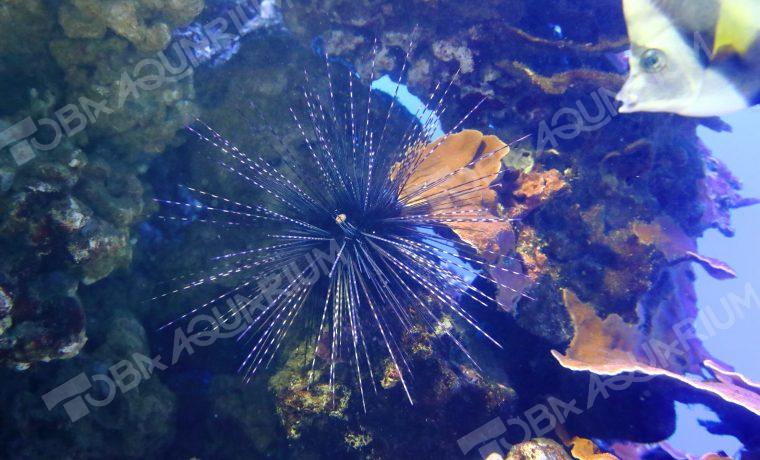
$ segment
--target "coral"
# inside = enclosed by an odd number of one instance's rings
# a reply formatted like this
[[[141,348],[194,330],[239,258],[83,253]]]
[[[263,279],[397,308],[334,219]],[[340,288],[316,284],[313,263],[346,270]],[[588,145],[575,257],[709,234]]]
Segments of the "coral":
[[[201,12],[204,6],[203,0],[173,0],[148,2],[131,0],[111,0],[106,2],[90,0],[69,0],[62,4],[58,12],[59,22],[67,37],[74,38],[101,39],[109,30],[126,39],[140,50],[146,52],[163,50],[169,43],[172,28],[187,24]]]
[[[707,228],[715,227],[730,235],[729,210],[755,202],[741,197],[738,184],[720,163],[714,160],[695,135],[700,122],[724,130],[717,121],[696,121],[661,115],[620,116],[613,99],[625,76],[611,55],[628,47],[619,3],[604,1],[578,7],[578,2],[555,2],[550,11],[542,11],[540,2],[482,2],[476,5],[444,1],[413,1],[403,10],[381,1],[363,1],[361,8],[340,0],[313,0],[284,10],[285,21],[305,45],[318,35],[365,79],[369,78],[371,47],[377,42],[377,69],[396,77],[404,65],[410,67],[409,90],[418,95],[430,94],[439,82],[448,82],[461,67],[442,121],[447,128],[466,120],[463,127],[479,129],[489,124],[505,142],[532,134],[526,141],[510,143],[510,153],[503,159],[508,171],[502,176],[498,201],[504,216],[519,219],[501,250],[516,247],[517,260],[502,260],[509,272],[496,273],[500,284],[518,287],[517,293],[499,289],[500,306],[511,312],[519,326],[563,350],[573,338],[573,324],[563,292],[573,291],[582,303],[589,304],[595,318],[609,318],[650,331],[650,336],[669,344],[674,338],[673,326],[697,317],[690,262],[698,263],[718,279],[735,276],[729,266],[697,252],[695,241]],[[682,362],[672,363],[674,373],[699,372],[707,355],[699,342],[689,341],[689,352]],[[529,384],[516,390],[521,398],[543,398]],[[381,373],[387,385],[395,389],[393,371]],[[482,108],[469,113],[486,96]]]
[[[12,232],[16,239],[15,250],[6,252],[6,256],[0,265],[0,274],[2,290],[2,332],[0,336],[0,364],[26,370],[34,362],[74,357],[86,343],[84,314],[80,300],[76,295],[77,281],[51,267],[49,271],[34,272],[41,268],[52,250],[50,246],[47,217],[41,221],[26,221],[15,219],[20,226],[20,233]],[[22,240],[25,231],[31,232],[27,241]],[[29,195],[24,195],[28,202],[33,202]],[[10,211],[20,212],[20,208],[14,208]],[[9,218],[3,222],[10,225]],[[15,214],[16,218],[21,218],[21,214]]]
[[[521,173],[518,178],[514,183],[513,197],[513,201],[507,209],[510,217],[516,218],[525,216],[546,202],[556,194],[565,189],[568,185],[560,172],[553,169],[552,170],[544,171],[537,170]]]
[[[319,382],[321,374],[319,369],[315,370],[316,374],[305,375],[301,370],[303,350],[294,352],[285,366],[270,379],[269,385],[276,395],[277,403],[277,411],[289,439],[301,439],[304,430],[324,429],[336,422],[345,421],[351,392],[348,388],[343,385],[335,384],[333,388],[328,384]],[[306,343],[303,347],[310,348]]]
[[[625,373],[639,373],[653,377],[663,377],[714,396],[727,403],[736,405],[760,416],[760,383],[755,383],[709,359],[705,359],[701,364],[702,370],[712,376],[702,379],[686,375],[685,369],[680,369],[677,359],[680,355],[691,351],[689,344],[665,342],[666,338],[648,336],[637,326],[624,323],[618,315],[611,315],[602,320],[596,316],[593,308],[580,302],[573,292],[565,291],[564,302],[571,314],[576,332],[568,350],[563,354],[553,351],[553,355],[564,367],[577,371],[588,371],[603,375],[617,375]]]
[[[409,363],[415,370],[415,382],[423,389],[415,394],[415,411],[401,416],[406,406],[396,367],[388,359],[373,371],[378,378],[377,394],[367,395],[367,412],[362,409],[361,401],[352,395],[352,390],[348,386],[335,384],[334,394],[323,378],[329,368],[329,355],[318,354],[314,374],[304,375],[301,369],[305,350],[303,345],[290,355],[284,368],[272,376],[268,383],[275,396],[276,409],[289,440],[305,452],[310,452],[318,445],[320,451],[346,451],[349,457],[366,454],[387,458],[437,451],[455,455],[450,451],[456,445],[442,445],[436,440],[442,429],[454,437],[460,411],[495,411],[511,406],[515,400],[515,392],[487,370],[476,368],[460,351],[444,338],[451,334],[463,341],[465,334],[457,329],[454,322],[445,318],[428,333],[421,328],[409,330],[400,341],[411,359]],[[430,437],[407,430],[410,416],[421,430],[431,430]],[[394,443],[385,443],[383,436],[390,432],[396,433]],[[336,363],[339,374],[344,363]],[[323,433],[334,433],[327,438]]]
[[[697,262],[716,279],[730,279],[736,277],[736,273],[726,264],[715,259],[698,254],[696,241],[688,237],[669,217],[658,217],[653,223],[633,222],[632,227],[632,233],[644,244],[654,245],[670,262],[677,263],[686,260]]]
[[[401,192],[402,197],[410,196],[409,205],[417,205],[432,202],[428,215],[451,215],[451,222],[445,222],[462,240],[478,250],[486,259],[490,259],[489,253],[499,253],[498,240],[500,233],[511,232],[511,223],[498,219],[496,212],[496,192],[488,187],[496,180],[501,168],[501,161],[509,152],[509,147],[494,136],[486,136],[475,130],[466,130],[422,147],[410,163],[417,166],[413,173],[406,182]],[[391,172],[392,179],[409,165],[397,163]],[[483,222],[461,222],[462,219],[472,215],[482,216]],[[424,192],[411,195],[418,188]]]
[[[9,195],[6,199],[8,204],[1,227],[6,238],[20,237],[20,241],[36,249],[36,258],[41,258],[56,251],[60,248],[65,248],[71,258],[71,264],[80,271],[82,280],[91,283],[108,275],[114,268],[128,263],[130,256],[127,228],[143,214],[143,193],[141,185],[134,176],[124,172],[118,173],[103,169],[102,163],[89,163],[81,150],[64,147],[46,161],[41,159],[17,173]],[[108,188],[98,185],[98,181],[108,181]],[[131,189],[125,189],[123,184],[130,184]]]
[[[432,51],[434,56],[441,61],[446,62],[456,61],[458,63],[461,73],[466,74],[473,72],[474,66],[472,51],[464,44],[460,43],[456,43],[450,40],[444,40],[440,41],[437,41],[432,44]]]
[[[10,0],[3,3],[0,12],[0,72],[3,76],[3,86],[0,90],[3,95],[0,105],[0,115],[14,114],[22,107],[29,103],[27,91],[18,91],[17,87],[21,84],[36,87],[57,88],[55,67],[49,60],[44,58],[47,52],[47,39],[54,33],[56,26],[55,17],[50,11],[44,0]]]
[[[358,450],[365,447],[371,443],[373,439],[371,435],[366,434],[362,433],[348,433],[345,437],[345,442],[351,449]]]
[[[704,210],[701,221],[703,226],[717,228],[724,234],[730,236],[734,234],[730,222],[730,211],[734,209],[757,204],[760,200],[742,197],[740,193],[741,184],[726,167],[723,163],[713,157],[711,152],[701,144],[702,153],[705,159],[705,177],[700,181],[699,188],[700,200],[704,206]]]
[[[616,87],[620,87],[625,79],[621,76],[607,72],[602,72],[585,69],[574,69],[570,71],[558,73],[547,77],[539,74],[525,65],[518,62],[512,62],[510,63],[502,63],[499,67],[503,68],[507,74],[514,75],[529,80],[531,84],[540,89],[543,93],[551,95],[565,95],[570,89],[577,90],[582,86],[589,91],[599,88]]]
[[[115,163],[106,168],[101,161],[90,162],[84,152],[65,143],[55,150],[15,170],[12,186],[0,199],[3,211],[0,217],[0,241],[9,248],[0,268],[15,296],[15,303],[25,307],[11,313],[11,317],[18,315],[23,321],[13,321],[13,327],[8,332],[16,344],[13,348],[27,350],[8,359],[13,364],[73,356],[83,346],[85,333],[82,308],[76,296],[78,282],[90,284],[107,276],[116,268],[127,266],[131,258],[129,227],[143,215],[143,190],[138,180]],[[50,277],[61,289],[53,289],[41,296],[35,291]],[[65,311],[72,316],[69,320],[60,320]],[[67,305],[67,309],[55,308],[56,303]],[[62,296],[56,300],[55,293]]]
[[[0,107],[3,129],[25,118],[40,126],[33,139],[41,144],[51,142],[52,150],[31,149],[31,155],[13,163],[5,150],[0,161],[0,241],[11,249],[0,265],[0,270],[12,292],[17,308],[10,317],[21,317],[6,332],[1,361],[24,368],[35,361],[74,356],[85,342],[82,308],[76,296],[76,283],[93,284],[131,261],[133,243],[130,227],[145,216],[142,185],[136,175],[145,169],[145,152],[160,152],[175,139],[176,132],[196,115],[191,71],[181,77],[167,74],[156,90],[145,90],[147,74],[161,69],[139,70],[149,57],[156,64],[157,53],[168,45],[172,28],[188,23],[200,13],[204,3],[199,0],[135,1],[108,1],[74,0],[62,2],[6,2],[0,9],[0,68],[4,82]],[[39,302],[34,290],[40,281],[51,276],[67,280],[62,299]],[[66,306],[51,317],[59,318],[58,326],[46,319],[56,302]],[[57,134],[41,127],[44,118],[59,123]],[[64,311],[71,315],[70,320],[59,320]]]
[[[3,334],[12,324],[12,318],[10,314],[13,307],[13,300],[9,294],[0,286],[0,338]]]
[[[80,295],[109,282],[134,257],[143,264],[112,297],[127,298],[160,294],[156,282],[219,253],[213,230],[141,224],[149,209],[143,199],[147,182],[164,192],[184,176],[199,177],[236,197],[244,192],[177,146],[177,131],[199,113],[211,125],[274,162],[299,149],[300,135],[288,129],[289,108],[300,96],[304,69],[322,69],[311,50],[329,53],[369,83],[370,72],[398,77],[406,61],[409,90],[425,96],[459,72],[448,93],[442,126],[492,132],[509,145],[496,196],[486,198],[490,213],[515,220],[500,236],[496,249],[493,234],[468,236],[478,246],[500,251],[492,277],[511,291],[477,279],[476,287],[498,297],[500,308],[483,305],[487,326],[495,326],[505,351],[469,344],[480,369],[438,339],[416,330],[399,339],[413,361],[418,386],[427,389],[411,410],[403,403],[395,369],[380,364],[374,370],[381,384],[361,424],[352,415],[362,412],[350,387],[339,388],[334,406],[324,385],[309,385],[293,368],[270,379],[271,405],[256,398],[265,385],[246,387],[227,376],[213,380],[208,414],[219,413],[225,431],[210,423],[205,434],[215,443],[206,456],[221,452],[240,458],[281,448],[307,459],[317,449],[348,457],[399,458],[452,458],[461,454],[452,441],[475,428],[475,421],[498,415],[505,419],[574,385],[580,373],[561,368],[548,352],[554,349],[559,360],[579,359],[578,369],[619,368],[615,355],[598,356],[611,346],[607,328],[635,351],[650,339],[672,343],[675,324],[692,321],[698,313],[691,264],[698,264],[720,279],[734,276],[729,266],[696,251],[696,239],[709,227],[731,235],[730,210],[756,202],[740,196],[740,185],[695,137],[699,124],[725,130],[718,120],[690,120],[659,114],[618,115],[611,97],[625,78],[611,55],[628,47],[619,0],[535,2],[520,0],[471,2],[412,0],[403,4],[378,0],[309,0],[289,3],[281,12],[294,40],[281,34],[252,34],[239,42],[240,52],[217,68],[199,68],[150,91],[137,91],[119,105],[119,79],[169,44],[171,28],[190,22],[203,6],[197,1],[69,0],[56,2],[10,0],[0,5],[0,113],[3,129],[25,118],[53,117],[56,110],[83,97],[106,102],[111,110],[53,152],[42,152],[20,167],[4,148],[0,164],[0,242],[8,251],[0,262],[0,362],[19,367],[74,355],[91,339],[78,358],[2,376],[19,386],[2,386],[6,404],[0,437],[6,456],[40,457],[73,449],[73,455],[160,456],[173,428],[173,398],[157,379],[74,426],[40,407],[38,380],[61,382],[81,371],[110,364],[118,350],[148,350],[132,319],[116,321],[101,315],[113,302]],[[645,390],[667,406],[676,397],[712,403],[724,423],[712,430],[736,431],[731,415],[755,417],[754,386],[709,358],[698,340],[688,340],[688,353],[655,369],[637,354],[636,371],[658,375]],[[652,434],[637,415],[641,403],[635,390],[621,396],[635,401],[612,412],[631,439]],[[170,300],[155,308],[134,303],[123,308],[146,311],[145,324],[176,318],[179,301]],[[578,312],[597,329],[591,357],[574,354],[579,343]],[[541,439],[515,450],[515,455],[567,457],[559,447]],[[664,410],[649,441],[662,440],[673,415]],[[273,123],[240,119],[251,103]],[[173,154],[174,164],[157,159],[149,174],[143,175],[152,152]],[[652,450],[622,441],[617,452],[640,456]],[[581,440],[576,457],[604,455]],[[602,419],[581,435],[596,439]],[[50,442],[23,442],[38,433]],[[462,341],[455,322],[448,331]],[[286,432],[277,431],[274,410]],[[748,445],[756,433],[741,433]],[[700,372],[707,380],[684,376]],[[308,84],[322,89],[316,76]],[[213,1],[223,11],[229,2]],[[568,431],[579,425],[570,418]],[[483,97],[488,99],[468,116]]]
[[[7,31],[13,30],[13,35],[4,36],[0,44],[0,52],[4,57],[10,54],[31,54],[39,51],[44,46],[44,42],[32,39],[41,35],[47,35],[53,27],[52,21],[42,0],[21,1],[12,0],[4,3],[2,13],[0,17],[0,30]],[[21,21],[30,27],[18,28],[13,28]]]
[[[466,342],[466,346],[475,347],[476,340],[468,340],[454,321],[444,319],[435,329],[434,333],[424,333],[418,330],[411,330],[400,340],[410,359],[409,365],[415,370],[414,376],[416,385],[425,389],[415,393],[415,412],[400,416],[404,411],[403,401],[400,397],[403,393],[395,367],[387,363],[376,373],[380,381],[382,390],[378,389],[382,398],[365,417],[360,418],[361,426],[375,441],[369,446],[374,454],[384,458],[423,455],[430,452],[439,452],[446,458],[461,454],[450,450],[453,446],[443,445],[435,440],[444,437],[458,437],[462,434],[457,427],[460,420],[500,412],[508,413],[515,407],[517,397],[513,388],[506,384],[506,379],[493,364],[479,361],[475,365],[455,347],[447,337]],[[394,446],[382,443],[383,435],[391,432],[396,432]],[[408,426],[416,426],[419,430],[409,430]]]
[[[589,439],[581,438],[576,436],[569,442],[572,447],[571,453],[573,457],[580,460],[615,460],[618,458],[613,455],[602,451]]]
[[[504,460],[536,460],[540,459],[553,460],[569,460],[570,457],[561,445],[550,439],[542,438],[537,438],[526,442],[518,444],[511,449]]]
[[[143,152],[160,153],[172,142],[177,131],[193,120],[197,113],[193,103],[194,95],[192,68],[187,67],[187,59],[167,51],[171,59],[184,59],[184,70],[181,61],[169,70],[159,60],[158,55],[139,53],[129,47],[127,42],[117,37],[107,36],[100,40],[73,39],[65,38],[53,40],[49,46],[55,61],[64,73],[68,84],[66,102],[80,104],[83,98],[105,108],[92,110],[94,114],[85,128],[74,137],[82,145],[87,145],[96,140],[107,139],[114,150],[136,157]]]
[[[100,338],[76,358],[49,369],[41,381],[29,378],[27,373],[20,377],[21,385],[17,386],[9,379],[0,391],[4,400],[10,401],[0,416],[4,429],[0,433],[0,455],[7,457],[26,457],[37,458],[59,451],[66,458],[92,458],[100,456],[130,458],[154,457],[173,438],[175,396],[161,383],[156,373],[140,381],[134,388],[118,392],[110,403],[102,407],[89,407],[89,413],[73,424],[60,406],[48,411],[39,396],[81,374],[89,377],[99,374],[109,374],[108,368],[123,359],[130,360],[135,352],[149,357],[150,353],[143,327],[130,313],[116,310],[106,316],[101,324]],[[91,397],[102,401],[109,390],[102,382],[92,381]]]

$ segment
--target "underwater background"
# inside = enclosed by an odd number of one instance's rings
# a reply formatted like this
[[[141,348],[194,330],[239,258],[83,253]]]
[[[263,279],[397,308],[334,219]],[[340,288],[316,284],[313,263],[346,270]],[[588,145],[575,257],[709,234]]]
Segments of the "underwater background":
[[[624,54],[630,47],[621,0],[357,0],[0,0],[0,458],[308,458],[580,458],[756,458],[760,453],[760,383],[758,270],[759,166],[754,157],[760,137],[758,107],[724,117],[691,118],[669,113],[618,113],[615,97],[629,73]],[[301,364],[311,361],[311,346],[326,366],[343,364],[321,351],[321,340],[292,337],[269,367],[249,380],[238,371],[250,348],[244,341],[191,328],[183,314],[231,289],[225,281],[200,285],[188,295],[167,295],[220,254],[251,247],[266,234],[258,226],[228,235],[217,227],[199,225],[198,199],[187,187],[206,188],[239,201],[264,199],[209,156],[209,147],[195,133],[200,119],[245,152],[255,152],[278,167],[291,150],[306,155],[309,137],[294,122],[289,108],[303,106],[304,92],[324,94],[334,79],[337,96],[372,89],[381,115],[396,97],[398,108],[386,135],[400,139],[407,124],[428,123],[433,137],[467,128],[496,136],[509,146],[500,164],[494,212],[513,223],[488,244],[503,271],[472,278],[472,288],[498,301],[482,303],[462,295],[458,302],[501,345],[501,349],[460,321],[441,321],[431,332],[411,327],[398,342],[409,356],[413,385],[408,399],[388,359],[375,364],[376,389],[363,406],[351,377],[344,376],[336,391],[306,382]],[[441,329],[465,345],[473,361],[455,347],[438,343]],[[449,87],[437,111],[425,110],[429,96]],[[170,219],[161,200],[182,204]],[[337,76],[325,75],[325,58]]]

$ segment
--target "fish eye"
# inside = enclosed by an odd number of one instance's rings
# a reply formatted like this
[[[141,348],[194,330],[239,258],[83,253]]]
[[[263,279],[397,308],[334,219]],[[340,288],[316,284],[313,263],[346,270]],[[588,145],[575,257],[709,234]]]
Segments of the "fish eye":
[[[641,56],[640,62],[642,67],[646,72],[653,73],[660,72],[665,68],[667,61],[665,54],[660,49],[647,49]]]

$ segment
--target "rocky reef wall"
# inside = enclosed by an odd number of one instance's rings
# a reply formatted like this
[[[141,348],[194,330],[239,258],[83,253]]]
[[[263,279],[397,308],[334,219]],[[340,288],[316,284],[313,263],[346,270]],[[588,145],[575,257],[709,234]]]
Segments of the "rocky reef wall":
[[[0,128],[22,130],[21,121],[33,120],[35,142],[14,139],[0,153],[0,355],[3,404],[0,457],[37,459],[52,452],[71,451],[70,457],[159,458],[459,458],[465,449],[458,441],[496,416],[508,421],[547,401],[585,398],[589,381],[604,365],[625,368],[616,351],[643,361],[646,344],[674,342],[676,324],[688,330],[696,315],[693,266],[698,263],[718,278],[734,276],[729,267],[696,251],[696,240],[709,227],[731,235],[730,209],[752,203],[739,195],[740,185],[697,139],[698,125],[726,129],[718,119],[695,120],[664,114],[618,115],[613,98],[626,76],[614,57],[628,46],[619,1],[557,1],[550,4],[521,0],[466,2],[450,0],[307,0],[264,3],[239,39],[222,43],[228,52],[223,60],[201,59],[170,79],[141,80],[162,57],[177,66],[172,46],[199,24],[207,24],[235,9],[235,2],[186,0],[10,1],[0,4]],[[496,291],[512,309],[482,312],[506,350],[496,350],[448,325],[476,353],[479,370],[454,350],[433,346],[435,338],[414,330],[402,340],[410,352],[421,392],[416,406],[409,408],[390,366],[378,370],[382,385],[370,414],[362,414],[349,386],[342,387],[336,405],[321,386],[308,386],[293,364],[304,352],[298,342],[279,368],[246,387],[233,375],[239,350],[227,341],[183,358],[74,424],[59,409],[45,409],[41,395],[82,372],[93,376],[136,353],[170,362],[175,338],[156,330],[187,310],[182,298],[144,302],[166,290],[161,281],[196,268],[231,245],[208,230],[157,220],[152,199],[174,197],[183,181],[200,180],[235,197],[249,192],[209,167],[196,143],[186,144],[182,128],[198,116],[234,141],[275,160],[302,142],[286,111],[298,101],[304,81],[303,69],[321,66],[322,53],[354,71],[368,86],[371,69],[398,79],[404,67],[409,90],[424,99],[440,83],[453,82],[442,121],[445,130],[456,126],[484,96],[486,100],[461,127],[493,132],[506,141],[518,140],[507,157],[498,199],[504,215],[518,219],[502,249],[529,280],[519,287],[526,297]],[[760,448],[756,433],[742,429],[751,417],[752,398],[728,404],[720,391],[684,390],[685,383],[667,376],[620,391],[545,433],[568,446],[588,446],[580,438],[624,440],[631,446],[665,440],[674,430],[673,396],[680,390],[692,401],[708,402],[749,451]],[[644,374],[664,370],[678,376],[703,373],[710,356],[692,336],[678,357],[636,368]],[[552,455],[564,459],[568,454],[554,441],[538,440],[514,448],[510,456]],[[522,440],[510,431],[501,446]]]

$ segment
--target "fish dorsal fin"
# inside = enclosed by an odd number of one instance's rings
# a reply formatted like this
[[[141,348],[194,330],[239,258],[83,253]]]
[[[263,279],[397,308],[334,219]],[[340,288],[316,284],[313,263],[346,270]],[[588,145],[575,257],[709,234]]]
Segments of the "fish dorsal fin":
[[[742,55],[746,54],[760,35],[760,0],[722,0],[719,18],[716,27],[713,49],[713,55],[717,56],[721,51],[731,50]]]
[[[661,0],[623,0],[624,14],[625,14],[629,37],[632,43],[636,44],[643,45],[652,37],[665,33],[673,27],[671,19],[667,13],[661,9]]]
[[[662,13],[666,15],[677,29],[686,36],[687,40],[691,41],[691,34],[696,33],[704,34],[712,32],[718,19],[722,0],[646,0]]]

